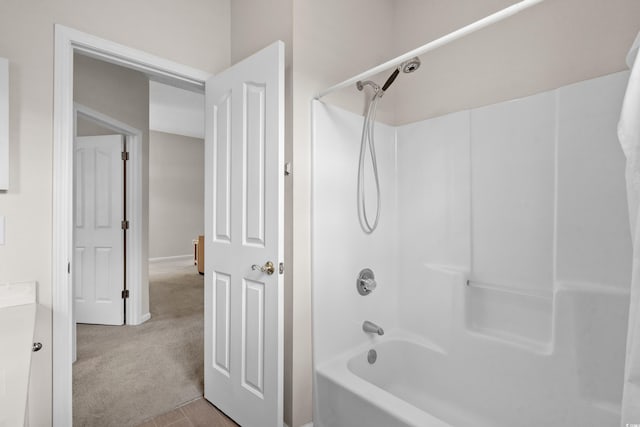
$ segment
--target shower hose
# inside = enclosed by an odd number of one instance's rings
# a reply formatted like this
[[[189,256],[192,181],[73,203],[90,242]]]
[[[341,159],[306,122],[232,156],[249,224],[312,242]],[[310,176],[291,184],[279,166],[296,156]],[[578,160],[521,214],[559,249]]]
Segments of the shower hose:
[[[359,221],[362,228],[365,233],[370,234],[377,228],[380,212],[381,202],[380,189],[374,140],[374,129],[377,104],[383,92],[376,91],[373,96],[367,108],[363,126],[360,150],[357,185],[357,193],[358,215]],[[377,200],[374,221],[370,222],[367,214],[365,184],[364,174],[366,153],[367,149],[369,150],[376,189],[376,196]]]

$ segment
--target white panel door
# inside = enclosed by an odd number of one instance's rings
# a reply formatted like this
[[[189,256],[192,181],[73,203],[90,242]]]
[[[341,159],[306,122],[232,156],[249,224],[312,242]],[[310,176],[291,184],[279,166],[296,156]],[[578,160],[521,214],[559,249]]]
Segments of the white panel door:
[[[283,281],[278,264],[283,261],[284,153],[284,43],[277,42],[209,80],[206,85],[205,198],[205,397],[243,427],[283,426]],[[270,261],[275,271],[271,274],[251,267],[263,267]]]
[[[121,224],[123,217],[123,193],[124,189],[123,166],[121,155],[123,148],[123,137],[119,135],[107,135],[105,136],[76,137],[74,149],[74,250],[73,277],[75,321],[81,323],[112,325],[122,325],[124,318],[124,306],[122,296],[124,281],[124,236]]]

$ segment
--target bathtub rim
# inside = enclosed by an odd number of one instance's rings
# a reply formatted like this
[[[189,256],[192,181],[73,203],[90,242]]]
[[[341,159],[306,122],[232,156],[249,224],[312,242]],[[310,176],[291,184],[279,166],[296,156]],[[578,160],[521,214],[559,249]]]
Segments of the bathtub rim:
[[[397,342],[409,343],[437,353],[446,354],[442,349],[433,343],[424,339],[416,340],[413,334],[400,330],[394,330],[384,337],[376,338],[369,342],[361,343],[353,347],[319,366],[314,369],[314,387],[317,416],[321,413],[318,403],[318,383],[317,376],[321,376],[325,380],[358,396],[386,414],[396,418],[408,425],[424,427],[453,427],[452,425],[417,407],[359,376],[348,367],[350,361],[354,358],[360,356],[365,357],[367,350],[383,344],[387,345]],[[319,417],[315,421],[321,426]]]

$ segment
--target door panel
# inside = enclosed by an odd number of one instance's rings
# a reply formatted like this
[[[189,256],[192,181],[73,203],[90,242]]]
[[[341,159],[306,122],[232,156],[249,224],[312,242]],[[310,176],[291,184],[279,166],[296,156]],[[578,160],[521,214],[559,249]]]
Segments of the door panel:
[[[242,348],[242,382],[243,386],[255,394],[259,397],[263,398],[264,370],[264,287],[264,283],[247,279],[244,279],[242,308],[243,314],[243,322],[242,333],[243,337]]]
[[[215,208],[213,212],[213,222],[214,226],[213,235],[215,241],[224,242],[230,242],[231,238],[231,202],[230,200],[231,190],[231,91],[224,93],[220,98],[213,106],[213,127],[215,134],[212,142],[213,146],[213,162],[215,173],[213,176],[213,201]]]
[[[265,112],[265,86],[245,83],[244,88],[244,97],[245,117],[246,129],[244,133],[243,150],[245,176],[243,190],[246,198],[243,204],[243,229],[244,243],[248,245],[255,245],[259,247],[264,247],[265,197]]]
[[[215,302],[214,313],[215,318],[214,321],[215,328],[214,329],[215,367],[225,375],[229,376],[229,367],[230,351],[229,347],[230,337],[230,276],[216,272],[216,286],[214,298]]]
[[[84,275],[83,268],[86,262],[85,258],[85,254],[86,248],[82,247],[76,245],[74,252],[74,277],[82,278]],[[83,284],[83,280],[74,280],[74,296],[76,301],[84,302],[85,300],[82,284]]]
[[[284,80],[284,44],[278,42],[214,77],[206,85],[205,199],[205,397],[243,427],[283,426],[283,280],[277,269],[283,257]],[[253,269],[252,265],[262,266],[270,260],[276,270],[273,274]]]
[[[75,321],[79,323],[114,325],[122,325],[124,318],[124,306],[121,294],[124,283],[124,238],[120,222],[123,217],[123,196],[124,184],[121,154],[123,147],[123,137],[119,135],[108,135],[91,137],[78,137],[75,142],[74,165],[74,268],[73,278]]]

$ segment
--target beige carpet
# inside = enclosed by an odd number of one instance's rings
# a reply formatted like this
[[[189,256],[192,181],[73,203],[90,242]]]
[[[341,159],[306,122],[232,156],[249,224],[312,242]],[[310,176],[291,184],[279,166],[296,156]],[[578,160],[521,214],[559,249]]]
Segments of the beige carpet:
[[[122,326],[78,325],[77,336],[77,360],[73,368],[73,412],[74,426],[100,427],[105,426],[133,426],[149,418],[169,411],[203,394],[203,276],[197,274],[195,266],[183,262],[173,265],[151,264],[150,269],[150,295],[151,319],[140,326]]]

